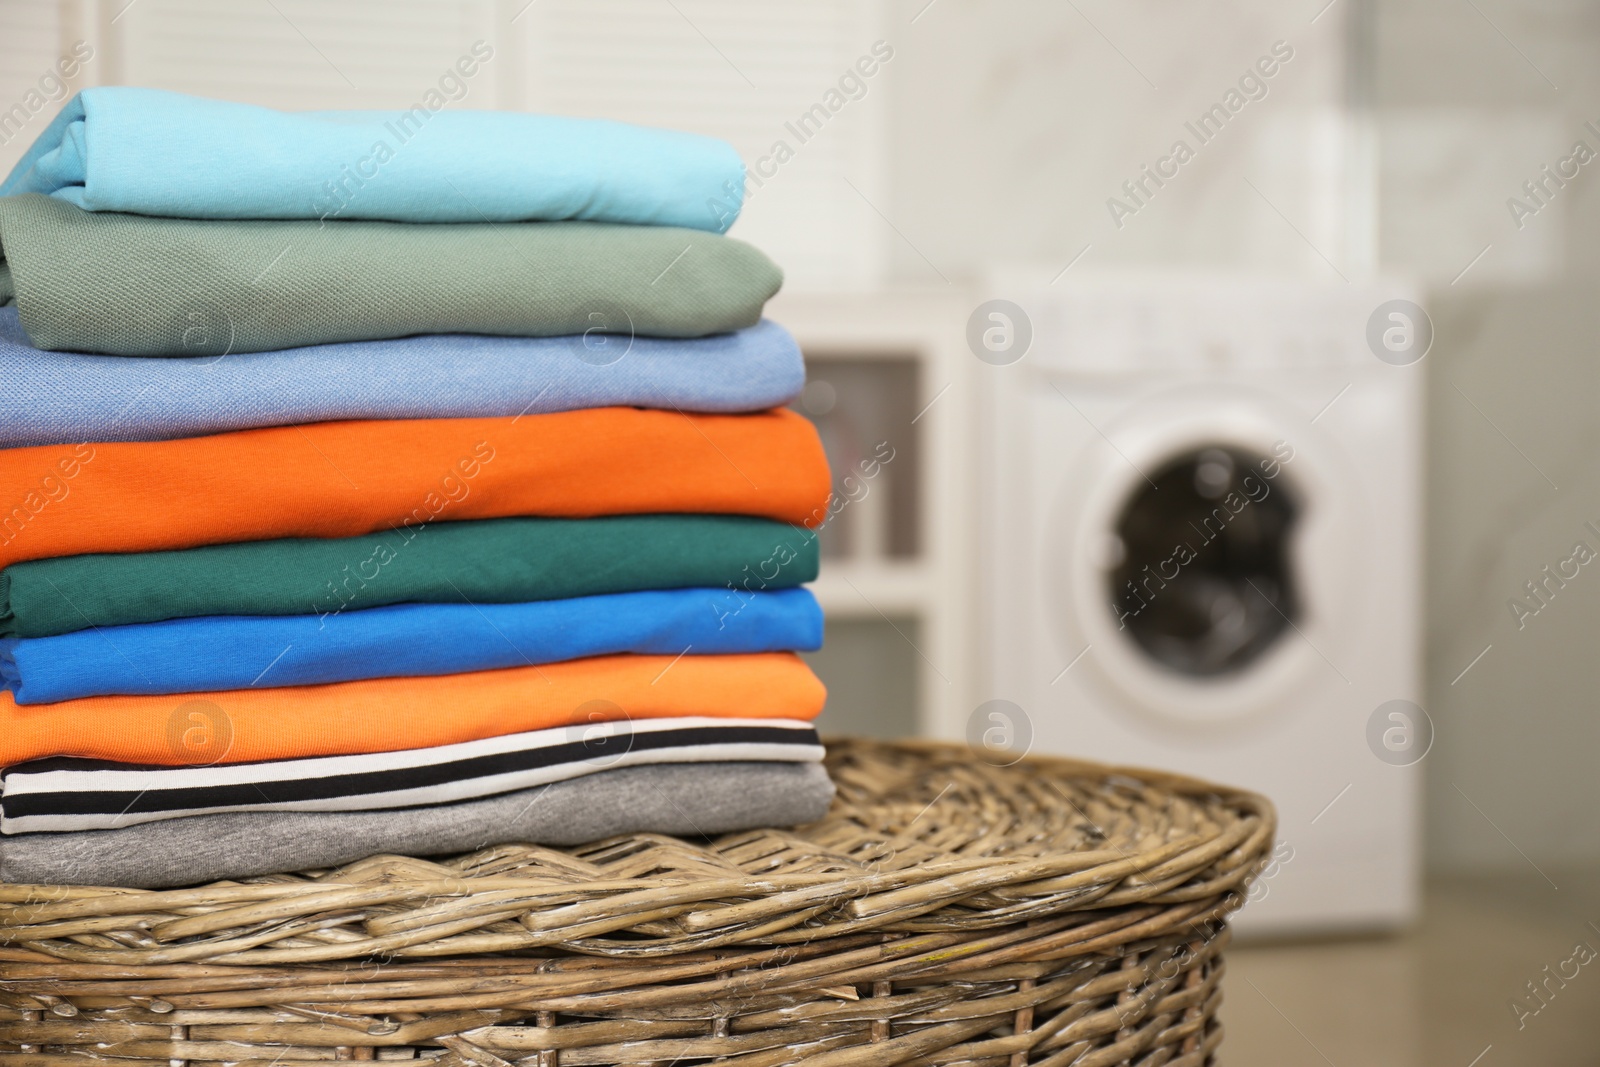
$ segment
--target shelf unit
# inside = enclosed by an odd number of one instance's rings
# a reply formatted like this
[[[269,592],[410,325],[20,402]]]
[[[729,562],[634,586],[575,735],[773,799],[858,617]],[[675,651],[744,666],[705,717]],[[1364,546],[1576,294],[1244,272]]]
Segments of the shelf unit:
[[[965,346],[966,319],[972,305],[964,291],[942,288],[839,295],[781,294],[768,305],[767,315],[794,333],[812,370],[852,362],[909,361],[915,369],[910,418],[888,430],[888,440],[897,450],[905,444],[917,450],[914,554],[908,558],[872,551],[825,559],[820,577],[812,587],[830,622],[888,622],[915,652],[917,728],[924,736],[962,738],[974,704],[972,611],[975,569],[972,562],[973,366],[975,359]],[[914,634],[897,624],[899,619],[914,619]]]

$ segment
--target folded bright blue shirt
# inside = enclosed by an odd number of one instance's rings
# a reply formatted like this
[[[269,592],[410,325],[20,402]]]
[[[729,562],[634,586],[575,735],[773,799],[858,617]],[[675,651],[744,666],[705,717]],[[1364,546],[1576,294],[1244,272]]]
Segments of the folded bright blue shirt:
[[[768,320],[736,333],[682,340],[609,335],[533,338],[468,335],[433,335],[211,357],[147,358],[41,351],[30,344],[14,306],[0,311],[0,448],[82,442],[159,440],[262,427],[337,420],[517,416],[616,405],[715,413],[756,411],[789,403],[804,386],[805,369],[799,346],[783,328]]]
[[[723,233],[736,217],[742,201],[743,163],[726,142],[691,134],[604,121],[497,111],[456,110],[436,91],[406,111],[287,112],[145,88],[101,87],[84,90],[67,103],[0,186],[0,197],[33,191],[61,198],[86,210],[204,219],[371,219],[413,222],[580,220],[686,227]]]
[[[518,604],[406,604],[324,615],[276,617],[213,616],[86,630],[46,638],[0,639],[0,687],[12,690],[16,704],[42,704],[96,695],[156,694],[321,684],[377,677],[442,675],[548,663],[606,654],[700,655],[815,650],[822,642],[822,612],[810,591],[801,588],[748,594],[740,611],[728,612],[728,588],[636,592]]]

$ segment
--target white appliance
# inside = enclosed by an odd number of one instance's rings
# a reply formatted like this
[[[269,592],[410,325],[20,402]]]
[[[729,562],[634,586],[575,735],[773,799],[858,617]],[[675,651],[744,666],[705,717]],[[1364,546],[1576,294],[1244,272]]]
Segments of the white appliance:
[[[1257,933],[1382,929],[1406,924],[1417,908],[1419,759],[1432,735],[1421,715],[1390,719],[1395,699],[1419,703],[1420,366],[1377,357],[1367,338],[1382,305],[1409,294],[1397,287],[1143,273],[1063,278],[1052,286],[997,279],[993,291],[1022,306],[1034,334],[1025,355],[1013,364],[980,366],[986,410],[981,465],[986,699],[1007,699],[1024,709],[1036,751],[1175,770],[1266,793],[1280,811],[1278,862],[1262,876],[1238,928]],[[1395,736],[1416,746],[1408,758],[1382,749]],[[997,318],[1006,341],[1027,332]]]

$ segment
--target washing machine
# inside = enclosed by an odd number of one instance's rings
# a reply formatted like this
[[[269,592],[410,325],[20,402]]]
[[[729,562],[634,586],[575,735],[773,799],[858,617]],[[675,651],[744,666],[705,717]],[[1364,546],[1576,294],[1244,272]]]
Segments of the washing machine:
[[[1035,751],[1174,770],[1265,793],[1280,812],[1279,846],[1237,923],[1244,934],[1374,930],[1405,925],[1417,908],[1419,775],[1432,736],[1419,691],[1421,377],[1432,332],[1414,294],[1395,284],[1323,284],[1289,279],[1139,274],[1068,277],[1031,287],[1003,274],[990,287],[1006,301],[980,307],[971,337],[999,339],[983,358],[980,468],[984,695],[1018,707]]]

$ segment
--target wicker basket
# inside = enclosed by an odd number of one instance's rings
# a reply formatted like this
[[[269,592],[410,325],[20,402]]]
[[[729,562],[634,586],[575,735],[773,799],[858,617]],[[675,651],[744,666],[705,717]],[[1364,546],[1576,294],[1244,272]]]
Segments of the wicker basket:
[[[1276,817],[1264,798],[1172,776],[1049,759],[989,768],[959,746],[834,742],[828,762],[841,793],[827,819],[798,831],[752,830],[707,842],[640,834],[569,849],[508,845],[445,861],[379,856],[342,868],[170,891],[0,886],[0,1054],[17,1067],[293,1065],[295,1060],[432,1060],[441,1067],[722,1063],[758,1067],[777,1064],[1200,1065],[1213,1060],[1226,922],[1270,848]]]

